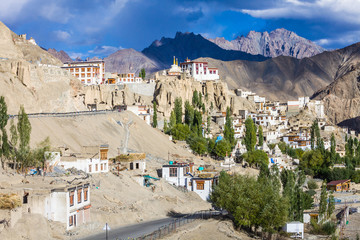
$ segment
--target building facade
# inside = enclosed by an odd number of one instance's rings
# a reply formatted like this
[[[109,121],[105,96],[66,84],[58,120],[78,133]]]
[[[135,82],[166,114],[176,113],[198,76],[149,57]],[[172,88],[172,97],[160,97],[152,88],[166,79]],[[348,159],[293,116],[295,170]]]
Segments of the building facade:
[[[105,78],[105,64],[104,60],[97,60],[93,61],[79,61],[64,63],[63,69],[65,69],[71,74],[75,77],[79,79],[83,84],[87,85],[91,85],[100,84],[104,82]]]
[[[219,80],[219,72],[217,68],[212,68],[208,67],[208,62],[204,62],[192,61],[186,58],[185,62],[179,64],[182,72],[188,72],[195,80],[200,81]]]

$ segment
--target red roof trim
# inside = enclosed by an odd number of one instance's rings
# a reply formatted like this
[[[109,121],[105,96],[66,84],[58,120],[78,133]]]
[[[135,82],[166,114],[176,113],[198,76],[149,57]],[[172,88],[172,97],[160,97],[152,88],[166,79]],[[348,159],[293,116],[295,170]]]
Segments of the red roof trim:
[[[348,180],[340,180],[332,181],[327,184],[327,186],[331,186],[336,185],[350,181],[350,179],[346,179]]]

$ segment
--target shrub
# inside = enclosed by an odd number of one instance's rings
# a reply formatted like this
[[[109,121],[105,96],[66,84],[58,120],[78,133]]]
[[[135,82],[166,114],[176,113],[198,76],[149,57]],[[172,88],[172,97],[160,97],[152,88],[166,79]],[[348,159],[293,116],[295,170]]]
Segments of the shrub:
[[[308,181],[307,185],[309,189],[314,190],[318,189],[318,186],[315,180],[312,179]]]

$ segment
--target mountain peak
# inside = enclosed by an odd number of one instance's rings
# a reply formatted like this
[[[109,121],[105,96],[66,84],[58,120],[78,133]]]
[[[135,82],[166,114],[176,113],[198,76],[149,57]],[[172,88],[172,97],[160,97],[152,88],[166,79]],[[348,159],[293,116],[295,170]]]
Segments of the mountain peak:
[[[301,58],[310,57],[318,54],[326,50],[307,39],[306,39],[297,35],[296,33],[288,30],[284,28],[279,28],[274,30],[269,33],[267,31],[263,32],[250,31],[246,36],[247,37],[242,36],[235,39],[231,41],[224,40],[220,41],[216,38],[217,39],[208,39],[220,47],[224,49],[230,50],[234,50],[246,52],[252,54],[259,54],[267,57],[288,56],[297,58]]]

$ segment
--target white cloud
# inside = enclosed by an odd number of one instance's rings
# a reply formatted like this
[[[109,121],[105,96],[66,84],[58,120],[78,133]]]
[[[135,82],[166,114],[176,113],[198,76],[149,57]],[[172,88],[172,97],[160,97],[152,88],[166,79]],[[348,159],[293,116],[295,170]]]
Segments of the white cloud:
[[[66,23],[74,16],[70,13],[69,9],[59,5],[54,1],[50,1],[50,3],[46,4],[45,4],[41,7],[40,14],[43,17],[51,21],[56,22],[62,23]]]
[[[94,49],[89,51],[88,52],[95,55],[106,56],[107,56],[121,49],[122,49],[122,47],[106,46],[98,46]]]
[[[55,38],[60,41],[66,41],[70,39],[71,35],[71,34],[65,31],[59,30],[55,30],[57,31],[53,31]]]
[[[88,56],[87,54],[76,52],[68,52],[69,57],[73,59],[75,59],[79,57],[79,58],[83,59]]]
[[[32,0],[2,0],[4,1],[0,1],[0,19],[3,21],[8,21],[10,22],[16,20],[26,4],[30,2]]]
[[[360,31],[350,31],[352,32],[347,32],[343,33],[339,36],[336,36],[332,38],[327,38],[319,39],[313,42],[323,47],[325,47],[333,45],[339,45],[344,46],[352,44],[356,42],[359,42],[360,38]]]
[[[360,12],[360,0],[316,0],[309,2],[303,2],[299,0],[283,0],[272,8],[264,9],[244,9],[238,10],[244,13],[248,14],[254,17],[268,19],[280,18],[303,19],[322,19],[331,21],[333,20],[345,22],[352,23],[360,24],[359,12]]]

